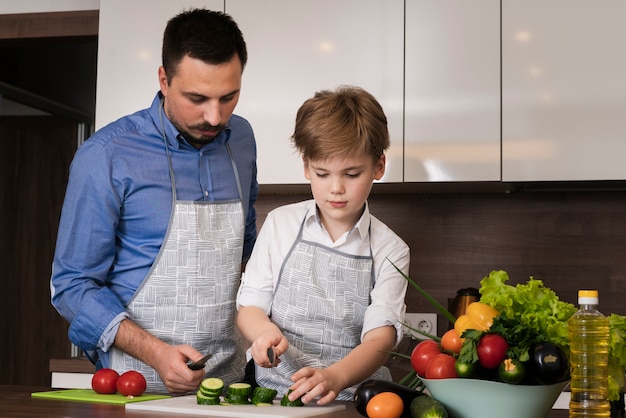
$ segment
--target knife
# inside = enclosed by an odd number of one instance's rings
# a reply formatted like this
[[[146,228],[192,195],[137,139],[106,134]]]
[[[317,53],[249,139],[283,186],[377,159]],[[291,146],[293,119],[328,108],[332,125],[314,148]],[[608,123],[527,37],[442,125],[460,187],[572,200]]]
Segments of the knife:
[[[204,368],[206,363],[212,356],[212,354],[208,354],[206,355],[200,359],[194,362],[189,362],[187,363],[188,367],[192,370],[200,370]]]
[[[267,354],[269,359],[270,364],[273,366],[275,361],[275,354],[274,349],[271,345],[267,350]]]

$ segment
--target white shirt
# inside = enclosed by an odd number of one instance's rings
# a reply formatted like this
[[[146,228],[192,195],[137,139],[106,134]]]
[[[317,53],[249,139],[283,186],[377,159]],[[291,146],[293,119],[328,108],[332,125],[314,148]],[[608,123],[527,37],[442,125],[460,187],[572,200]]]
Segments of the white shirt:
[[[314,200],[308,200],[283,206],[271,211],[264,222],[243,275],[237,298],[237,308],[244,306],[254,306],[264,310],[269,316],[272,306],[274,290],[277,284],[282,265],[289,251],[297,238],[300,227],[305,218],[302,238],[349,254],[363,256],[373,255],[374,276],[374,287],[371,292],[371,302],[365,314],[361,338],[370,330],[383,326],[394,326],[396,330],[396,345],[403,336],[403,324],[406,307],[404,300],[408,283],[389,261],[390,260],[402,271],[408,275],[410,256],[409,248],[403,240],[378,219],[370,215],[367,203],[363,214],[354,227],[334,242],[319,220]]]

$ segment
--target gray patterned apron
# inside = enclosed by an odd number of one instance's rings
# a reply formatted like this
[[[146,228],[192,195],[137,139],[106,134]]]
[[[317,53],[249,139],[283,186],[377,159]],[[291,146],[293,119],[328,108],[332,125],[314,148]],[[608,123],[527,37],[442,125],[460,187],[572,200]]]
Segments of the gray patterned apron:
[[[303,367],[324,368],[344,358],[359,344],[365,312],[370,303],[370,293],[374,283],[373,260],[370,249],[370,256],[358,256],[347,254],[319,244],[302,239],[303,221],[296,240],[283,263],[275,291],[271,314],[272,321],[278,326],[289,342],[289,348],[281,357],[281,362],[274,368],[256,367],[256,378],[259,385],[283,391],[294,383],[289,380],[293,373]],[[344,389],[337,397],[338,400],[352,400],[357,386]],[[390,378],[389,370],[382,366],[372,377],[386,379]]]
[[[213,202],[176,200],[175,179],[166,139],[166,152],[170,167],[170,175],[172,183],[173,207],[167,232],[159,253],[150,271],[136,292],[127,308],[131,320],[161,340],[172,345],[189,344],[202,353],[212,353],[213,357],[207,363],[205,371],[208,375],[222,378],[228,384],[242,380],[245,366],[245,352],[240,335],[235,332],[236,293],[240,282],[245,222],[241,188],[237,170],[231,154],[231,160],[239,193],[239,200]],[[147,392],[167,392],[161,378],[153,368],[133,357],[113,347],[111,351],[111,367],[119,372],[130,370],[140,371],[147,379]]]

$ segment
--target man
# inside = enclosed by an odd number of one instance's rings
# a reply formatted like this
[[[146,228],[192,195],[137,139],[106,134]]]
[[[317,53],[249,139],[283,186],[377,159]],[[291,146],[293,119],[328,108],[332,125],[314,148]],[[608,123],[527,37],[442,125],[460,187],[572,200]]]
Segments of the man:
[[[99,367],[109,367],[121,372],[132,369],[142,372],[148,381],[148,391],[180,393],[196,389],[206,373],[234,383],[243,377],[245,359],[234,331],[235,298],[243,262],[249,257],[256,235],[254,204],[258,193],[256,174],[256,147],[253,132],[247,121],[233,113],[239,97],[242,74],[247,58],[246,44],[236,23],[227,14],[201,9],[193,9],[179,14],[168,22],[163,38],[162,65],[158,71],[160,89],[150,107],[122,118],[99,130],[79,148],[72,165],[60,222],[51,280],[52,304],[70,322],[69,337]],[[204,371],[192,371],[186,362],[199,359],[206,354],[213,354]]]

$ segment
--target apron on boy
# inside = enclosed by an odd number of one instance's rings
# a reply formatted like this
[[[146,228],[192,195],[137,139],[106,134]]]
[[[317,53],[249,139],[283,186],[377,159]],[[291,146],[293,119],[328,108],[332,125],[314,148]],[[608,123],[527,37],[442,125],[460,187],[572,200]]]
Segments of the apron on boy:
[[[281,362],[274,368],[256,367],[256,379],[260,386],[283,390],[293,384],[290,379],[291,375],[303,367],[325,368],[347,356],[360,342],[365,312],[370,303],[370,295],[374,282],[373,258],[371,254],[367,256],[357,256],[338,251],[314,242],[303,240],[303,220],[296,240],[282,264],[272,306],[271,318],[288,340],[289,348],[281,357]],[[337,396],[336,400],[352,400],[356,389],[354,386],[345,389]],[[371,378],[391,380],[389,370],[385,367],[380,367]]]
[[[231,201],[181,201],[176,199],[176,184],[166,136],[163,128],[172,185],[173,208],[166,235],[158,255],[150,271],[134,295],[127,308],[131,320],[156,337],[171,345],[189,344],[203,354],[213,354],[205,368],[208,375],[222,378],[227,384],[242,380],[245,365],[245,356],[241,338],[235,331],[236,294],[240,280],[245,223],[241,187],[235,163],[227,144],[240,199]],[[142,373],[147,381],[147,392],[168,392],[155,369],[114,347],[111,350],[111,367],[121,373],[128,370],[136,370]]]

